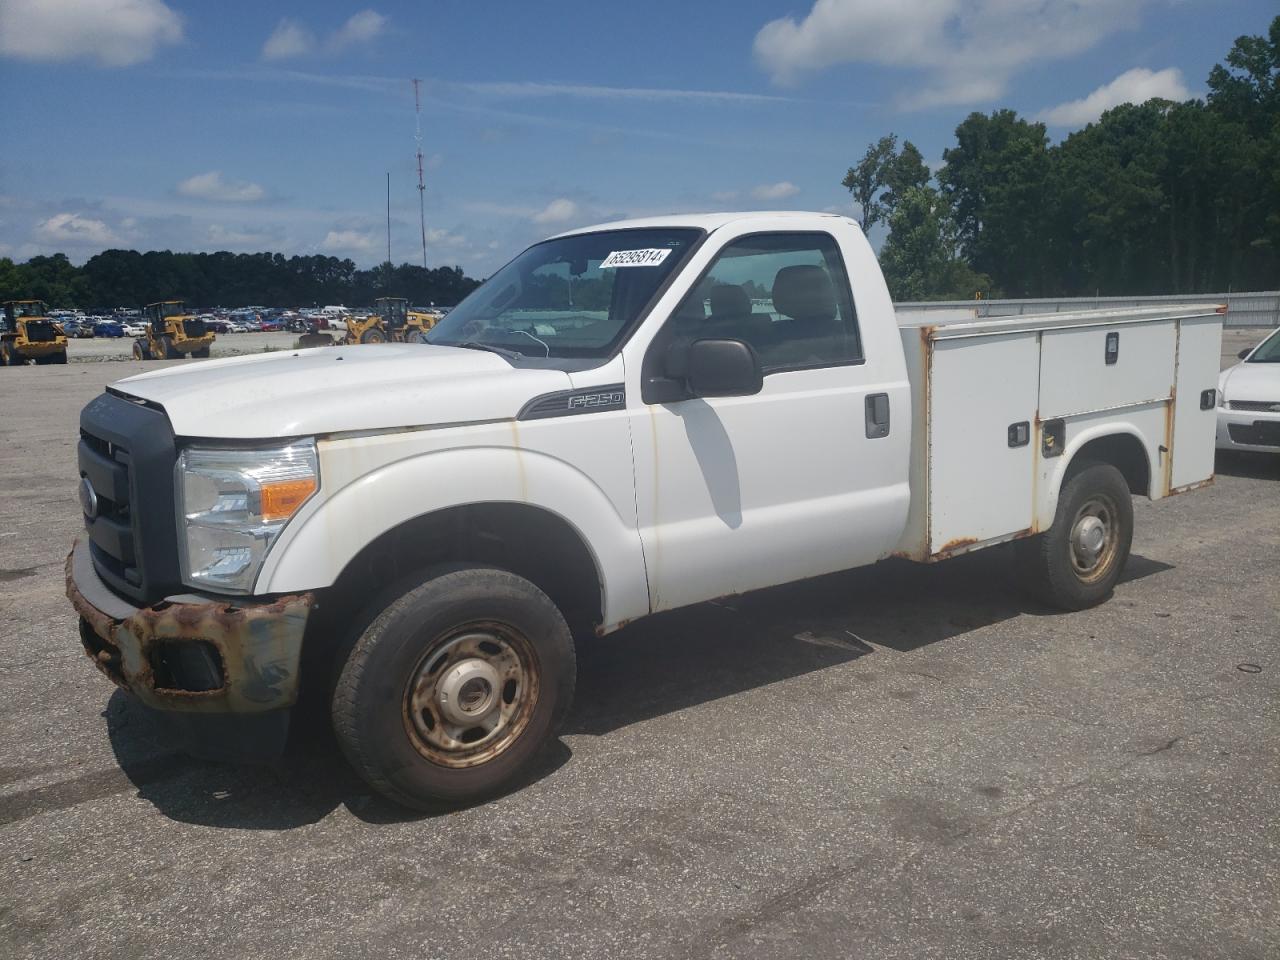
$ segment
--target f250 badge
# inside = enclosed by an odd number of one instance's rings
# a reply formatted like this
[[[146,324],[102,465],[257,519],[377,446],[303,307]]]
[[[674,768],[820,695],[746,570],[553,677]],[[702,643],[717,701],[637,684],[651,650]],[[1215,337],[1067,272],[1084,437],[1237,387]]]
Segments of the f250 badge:
[[[584,409],[613,406],[620,406],[625,404],[625,393],[621,391],[610,391],[597,393],[577,394],[567,397],[567,409]]]

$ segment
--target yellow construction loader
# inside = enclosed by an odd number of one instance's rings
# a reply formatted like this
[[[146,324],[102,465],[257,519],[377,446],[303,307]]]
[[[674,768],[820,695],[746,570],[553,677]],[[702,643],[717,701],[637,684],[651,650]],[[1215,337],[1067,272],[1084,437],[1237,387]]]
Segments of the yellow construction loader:
[[[171,300],[148,304],[142,313],[147,334],[134,340],[132,352],[135,359],[143,360],[156,359],[206,358],[210,356],[210,348],[215,339],[215,334],[207,328],[204,321],[186,313],[183,301]]]
[[[407,298],[387,298],[376,299],[373,312],[364,316],[351,316],[346,319],[347,334],[344,342],[348,344],[395,342],[421,342],[424,336],[441,318],[436,314],[409,310]]]
[[[0,330],[0,364],[17,366],[32,361],[38,364],[65,364],[67,360],[67,338],[61,324],[48,317],[45,302],[37,300],[16,300],[4,302],[2,326]]]

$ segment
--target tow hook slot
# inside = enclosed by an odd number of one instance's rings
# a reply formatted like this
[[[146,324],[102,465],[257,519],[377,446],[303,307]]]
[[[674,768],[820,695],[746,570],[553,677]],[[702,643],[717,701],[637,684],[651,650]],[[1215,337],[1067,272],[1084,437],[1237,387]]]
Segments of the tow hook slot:
[[[1216,389],[1203,390],[1200,396],[1200,410],[1210,410],[1215,407],[1217,398],[1216,393]]]
[[[1008,445],[1011,449],[1026,446],[1030,443],[1030,421],[1022,421],[1010,425],[1007,432],[1008,440]]]
[[[1060,418],[1044,422],[1042,429],[1042,456],[1047,459],[1061,456],[1065,449],[1065,421]]]

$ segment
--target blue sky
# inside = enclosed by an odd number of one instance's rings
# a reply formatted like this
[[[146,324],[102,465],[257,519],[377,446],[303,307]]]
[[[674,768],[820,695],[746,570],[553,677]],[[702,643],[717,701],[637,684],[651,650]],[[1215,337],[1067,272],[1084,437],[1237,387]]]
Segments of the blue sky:
[[[61,250],[79,262],[105,247],[335,254],[368,266],[385,258],[385,173],[391,172],[393,259],[420,261],[412,77],[422,77],[429,261],[484,275],[532,240],[571,227],[625,216],[721,209],[853,209],[839,180],[872,140],[889,131],[911,140],[936,164],[967,112],[1005,106],[1051,122],[1051,134],[1062,137],[1117,101],[1202,95],[1206,75],[1240,34],[1264,34],[1275,9],[1273,0],[837,0],[606,3],[360,2],[251,3],[240,0],[0,0],[0,67],[6,147],[0,166],[0,254],[20,258]]]

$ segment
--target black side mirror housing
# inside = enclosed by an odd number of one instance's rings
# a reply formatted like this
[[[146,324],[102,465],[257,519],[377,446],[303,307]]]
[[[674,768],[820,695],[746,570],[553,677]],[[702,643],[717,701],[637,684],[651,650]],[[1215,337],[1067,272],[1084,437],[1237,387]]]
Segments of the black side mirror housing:
[[[686,360],[687,367],[686,378],[690,391],[696,397],[746,396],[758,394],[763,386],[763,376],[759,359],[753,348],[741,339],[702,339],[693,342],[688,349]]]
[[[1238,353],[1238,359],[1243,360],[1251,354],[1253,348],[1246,348]]]

